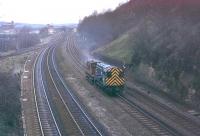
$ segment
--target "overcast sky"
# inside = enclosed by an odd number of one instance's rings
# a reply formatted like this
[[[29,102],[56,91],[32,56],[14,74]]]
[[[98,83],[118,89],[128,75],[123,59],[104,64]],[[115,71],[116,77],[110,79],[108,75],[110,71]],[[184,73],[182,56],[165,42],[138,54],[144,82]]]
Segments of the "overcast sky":
[[[129,0],[0,0],[0,21],[12,21],[16,22],[35,23],[45,23],[43,24],[52,23],[60,24],[67,23],[76,23],[85,16],[90,15],[96,9],[99,13],[108,9],[112,9],[116,8],[119,4],[127,1]]]

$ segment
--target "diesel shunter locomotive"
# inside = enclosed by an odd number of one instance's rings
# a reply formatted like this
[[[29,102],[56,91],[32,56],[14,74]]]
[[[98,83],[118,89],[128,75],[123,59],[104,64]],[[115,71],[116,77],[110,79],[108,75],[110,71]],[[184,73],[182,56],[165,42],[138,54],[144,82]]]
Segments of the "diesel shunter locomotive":
[[[86,74],[86,78],[90,83],[98,86],[104,90],[104,91],[109,93],[112,94],[122,93],[124,87],[125,81],[124,77],[124,73],[123,69],[113,66],[106,64],[105,63],[92,60],[91,61],[87,61],[86,65],[87,67]]]

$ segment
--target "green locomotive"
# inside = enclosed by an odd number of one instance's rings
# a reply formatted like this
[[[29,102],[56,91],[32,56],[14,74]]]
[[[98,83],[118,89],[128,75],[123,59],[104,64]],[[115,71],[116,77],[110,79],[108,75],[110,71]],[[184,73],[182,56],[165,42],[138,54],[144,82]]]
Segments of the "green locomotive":
[[[96,85],[100,87],[106,92],[113,94],[120,93],[122,93],[125,83],[124,75],[124,71],[120,68],[106,64],[105,63],[92,60],[93,61],[87,61],[86,65],[87,65],[86,75],[86,79],[91,83]]]

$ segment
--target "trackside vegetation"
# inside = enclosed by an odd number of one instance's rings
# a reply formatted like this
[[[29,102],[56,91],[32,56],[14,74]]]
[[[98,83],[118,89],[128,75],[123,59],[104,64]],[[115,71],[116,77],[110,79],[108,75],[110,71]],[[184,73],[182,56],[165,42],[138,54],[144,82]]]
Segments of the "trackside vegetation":
[[[15,75],[8,73],[0,73],[0,135],[3,136],[16,136],[23,135],[23,132],[21,118],[21,112],[20,95],[20,86],[18,80],[19,82],[19,77],[18,77]]]

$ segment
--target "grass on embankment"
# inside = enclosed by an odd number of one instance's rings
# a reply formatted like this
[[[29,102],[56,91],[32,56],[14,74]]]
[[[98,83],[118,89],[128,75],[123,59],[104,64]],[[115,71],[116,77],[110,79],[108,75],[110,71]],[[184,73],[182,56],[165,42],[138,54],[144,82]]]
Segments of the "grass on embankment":
[[[113,41],[107,45],[102,47],[100,47],[94,51],[93,52],[93,53],[100,54],[100,55],[108,57],[112,59],[115,59],[122,62],[129,63],[131,62],[133,49],[133,43],[129,34],[125,34],[123,35],[117,39]]]
[[[135,48],[137,43],[136,38],[134,39],[133,35],[129,34],[131,33],[128,33],[124,34],[120,37],[110,43],[109,44],[98,48],[91,53],[95,54],[99,54],[104,57],[109,58],[113,59],[111,60],[116,60],[121,62],[125,62],[127,64],[131,64],[133,60],[133,56],[135,52]],[[142,84],[160,91],[161,90],[169,91],[166,86],[162,83],[162,84],[158,81],[156,76],[157,72],[156,70],[149,65],[144,62],[141,62],[137,67],[133,67],[129,70],[127,72],[127,78],[138,82]],[[142,53],[141,56],[143,55]]]

